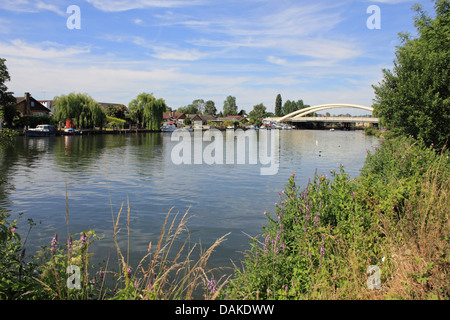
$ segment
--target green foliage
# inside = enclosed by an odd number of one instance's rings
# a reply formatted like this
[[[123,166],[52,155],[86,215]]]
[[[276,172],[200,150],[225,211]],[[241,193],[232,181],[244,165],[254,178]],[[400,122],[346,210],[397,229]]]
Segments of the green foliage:
[[[65,122],[66,119],[73,119],[75,125],[81,128],[93,128],[96,126],[102,128],[106,123],[106,115],[103,107],[87,94],[76,93],[69,93],[71,94],[55,97],[54,102],[56,109],[54,116],[55,120],[61,122]]]
[[[448,299],[449,289],[448,282],[450,271],[447,260],[449,256],[448,235],[448,192],[450,177],[450,164],[447,151],[439,156],[433,147],[426,147],[423,141],[416,141],[411,138],[399,138],[386,141],[374,154],[368,153],[367,160],[359,178],[350,180],[341,166],[339,172],[331,171],[331,176],[316,174],[301,192],[293,174],[280,194],[273,214],[265,212],[269,221],[263,229],[262,240],[255,238],[252,242],[242,269],[237,269],[227,289],[227,297],[233,299],[352,299],[370,298],[378,293],[392,296],[398,289],[395,280],[406,276],[397,274],[399,269],[405,268],[416,261],[427,261],[425,265],[415,265],[406,275],[411,287],[410,291],[402,292],[401,296],[407,298],[419,296],[417,287],[424,291],[421,297],[439,297]],[[368,290],[366,273],[368,265],[378,265],[381,271],[381,281],[386,289],[379,293]],[[417,252],[413,260],[409,256],[402,260],[395,258],[406,247],[420,247],[427,248],[425,252]],[[430,203],[435,199],[435,207]]]
[[[163,119],[163,112],[166,112],[167,107],[163,99],[156,99],[153,94],[141,93],[135,99],[130,102],[129,107],[133,121],[141,125],[150,130],[159,130],[161,123]]]
[[[449,71],[450,59],[450,2],[446,0],[435,0],[436,17],[432,19],[423,11],[420,5],[415,6],[416,13],[415,24],[419,37],[413,38],[406,34],[400,34],[402,45],[397,48],[393,70],[383,70],[384,78],[377,86],[373,86],[375,93],[374,113],[381,118],[382,123],[389,129],[397,131],[401,134],[410,135],[423,139],[428,145],[432,143],[441,148],[448,143],[450,132],[449,122],[450,118],[450,75]]]
[[[0,132],[0,146],[6,146],[11,145],[15,138],[17,137],[18,133],[14,130],[6,128],[3,128]]]
[[[217,113],[217,109],[216,109],[214,101],[210,100],[207,100],[205,104],[204,114],[209,115],[213,115],[214,117]]]
[[[36,266],[33,261],[26,261],[25,256],[25,250],[26,238],[22,245],[21,236],[17,233],[18,225],[18,219],[14,220],[10,222],[6,220],[11,216],[7,213],[2,211],[0,214],[0,254],[2,258],[0,260],[0,300],[11,300],[33,298],[31,291],[37,283],[34,281]],[[32,220],[28,220],[30,228],[35,225]]]
[[[188,117],[187,117],[183,120],[183,124],[186,125],[191,125],[192,123],[190,118]]]
[[[98,298],[103,286],[104,275],[101,271],[91,274],[90,258],[94,255],[89,252],[89,249],[95,239],[100,239],[96,236],[94,231],[81,232],[79,240],[73,240],[71,235],[62,246],[57,234],[53,237],[49,246],[43,246],[41,251],[36,255],[40,262],[38,269],[39,277],[37,280],[40,286],[36,286],[34,293],[39,299],[64,300],[72,300],[91,299]]]
[[[57,125],[57,121],[52,116],[44,115],[38,115],[40,116],[34,115],[25,115],[21,117],[16,121],[15,122],[15,126],[23,128],[23,127],[27,126],[31,128],[33,128],[41,124],[46,124]]]
[[[282,98],[280,94],[278,94],[276,98],[275,107],[275,115],[276,117],[280,117],[283,116],[282,109]]]
[[[106,120],[108,124],[108,127],[113,128],[118,128],[123,129],[126,124],[126,120],[121,119],[109,116],[106,116]]]
[[[0,119],[4,120],[8,126],[11,126],[13,121],[16,114],[16,100],[12,94],[8,89],[5,83],[10,80],[10,76],[5,63],[5,59],[0,58],[0,108],[1,106],[0,115]]]
[[[263,118],[266,116],[266,108],[263,104],[259,104],[254,106],[252,111],[249,114],[249,118],[252,124],[256,125],[261,126]]]
[[[228,96],[224,102],[223,109],[223,117],[226,117],[232,115],[237,115],[237,110],[238,108],[236,104],[236,98],[232,96]]]
[[[114,118],[123,119],[125,119],[125,116],[127,109],[125,105],[108,105],[105,112],[107,116]]]

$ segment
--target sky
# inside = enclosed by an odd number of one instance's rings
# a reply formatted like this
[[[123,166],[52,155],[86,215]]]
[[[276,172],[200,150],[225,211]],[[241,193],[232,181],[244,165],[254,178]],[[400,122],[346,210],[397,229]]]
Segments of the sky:
[[[151,93],[157,98],[163,98],[171,109],[187,106],[195,99],[213,100],[219,112],[227,96],[234,96],[239,110],[251,111],[254,105],[262,103],[273,113],[277,94],[281,94],[283,101],[302,99],[305,104],[314,105],[333,103],[344,103],[371,106],[374,98],[373,86],[382,80],[382,68],[392,69],[399,32],[415,33],[413,18],[415,14],[411,8],[414,3],[421,3],[429,14],[433,15],[433,2],[426,0],[340,0],[330,1],[276,0],[82,0],[0,0],[0,58],[4,58],[12,81],[5,83],[15,96],[23,96],[26,91],[39,101],[74,92],[86,93],[99,102],[127,104],[142,92]],[[364,111],[348,109],[350,113],[357,115]],[[372,6],[379,8],[379,12],[371,10]],[[378,23],[379,28],[367,27],[372,26]]]

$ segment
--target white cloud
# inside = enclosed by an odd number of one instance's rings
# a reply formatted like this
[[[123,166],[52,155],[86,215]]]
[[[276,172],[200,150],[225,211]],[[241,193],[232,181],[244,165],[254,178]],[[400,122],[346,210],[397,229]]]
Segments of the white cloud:
[[[2,0],[0,3],[0,9],[16,12],[27,12],[34,13],[42,11],[51,11],[57,14],[62,16],[66,16],[66,13],[59,7],[63,6],[63,2],[59,0],[53,1],[52,3],[48,3],[43,1],[27,0]]]
[[[1,43],[2,51],[2,56],[7,57],[15,57],[36,59],[43,60],[48,60],[60,58],[66,58],[71,57],[90,52],[90,49],[87,47],[63,47],[60,45],[50,42],[44,42],[37,44],[31,44],[19,39],[15,39],[8,43]]]
[[[194,61],[198,60],[206,56],[204,53],[202,53],[195,49],[173,49],[165,47],[157,46],[153,47],[154,54],[151,55],[157,59],[168,60]]]
[[[403,3],[410,2],[417,2],[414,0],[369,0],[372,2],[382,3],[393,4]]]
[[[108,12],[115,12],[126,11],[134,9],[141,9],[155,7],[171,8],[174,7],[182,7],[196,5],[205,2],[202,0],[189,0],[185,1],[181,0],[105,0],[85,0],[96,8],[103,11]]]

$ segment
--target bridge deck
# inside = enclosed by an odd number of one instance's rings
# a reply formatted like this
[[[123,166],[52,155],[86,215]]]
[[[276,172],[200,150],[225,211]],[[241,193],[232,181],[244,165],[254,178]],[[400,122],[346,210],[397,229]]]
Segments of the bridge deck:
[[[343,122],[347,123],[351,122],[358,123],[377,123],[379,122],[379,118],[367,117],[301,117],[296,119],[292,118],[289,118],[284,121],[291,122],[332,122],[336,123]]]

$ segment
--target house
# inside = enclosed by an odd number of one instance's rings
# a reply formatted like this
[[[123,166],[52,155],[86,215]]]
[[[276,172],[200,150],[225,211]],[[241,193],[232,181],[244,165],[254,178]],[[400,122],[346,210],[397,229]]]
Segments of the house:
[[[52,109],[54,105],[54,100],[38,100],[39,104],[40,103],[48,109],[53,113],[54,109],[53,111]]]
[[[31,93],[26,92],[23,97],[16,97],[16,108],[18,112],[19,112],[21,117],[25,115],[37,115],[35,116],[44,115],[49,115],[51,111],[51,110],[46,107],[37,100],[33,98],[30,94]]]
[[[166,124],[171,123],[178,124],[182,125],[184,120],[186,117],[187,116],[183,113],[177,113],[172,111],[170,112],[163,112],[163,125]]]

